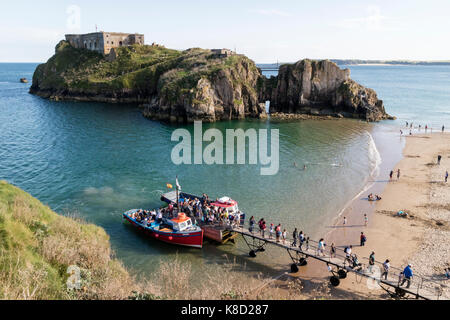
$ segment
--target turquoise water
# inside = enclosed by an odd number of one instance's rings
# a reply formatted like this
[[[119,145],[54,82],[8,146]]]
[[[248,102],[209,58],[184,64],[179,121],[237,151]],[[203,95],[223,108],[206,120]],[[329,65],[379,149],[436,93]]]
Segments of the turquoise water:
[[[169,259],[178,253],[181,258],[193,263],[197,271],[202,272],[204,266],[227,261],[234,258],[252,270],[271,270],[264,268],[276,266],[282,262],[268,262],[267,256],[277,257],[281,252],[268,252],[265,258],[258,258],[250,263],[246,256],[248,251],[241,240],[238,244],[219,247],[207,243],[203,250],[175,247],[147,239],[121,220],[121,213],[132,208],[151,208],[160,205],[160,193],[178,175],[184,191],[195,193],[207,193],[212,197],[229,196],[237,200],[242,210],[249,215],[265,217],[267,221],[301,229],[313,237],[319,237],[326,231],[339,211],[357,194],[378,175],[381,161],[378,144],[397,134],[397,127],[403,119],[416,119],[432,103],[444,109],[448,96],[448,80],[450,69],[446,73],[423,71],[433,85],[425,95],[414,103],[410,95],[417,94],[416,76],[408,83],[409,75],[398,75],[402,72],[410,73],[409,69],[389,69],[377,72],[377,67],[364,68],[352,67],[354,78],[377,90],[385,102],[389,113],[399,116],[401,120],[375,125],[353,120],[335,120],[280,123],[256,120],[224,122],[204,125],[205,129],[214,127],[222,131],[233,128],[280,129],[280,170],[276,176],[261,176],[259,165],[189,165],[175,166],[171,161],[171,152],[176,143],[171,141],[171,134],[177,127],[144,119],[134,105],[113,105],[97,103],[51,102],[28,94],[29,85],[17,82],[22,76],[31,79],[36,64],[0,64],[0,179],[6,180],[24,189],[61,214],[74,213],[104,228],[110,236],[113,249],[125,265],[142,273],[153,271],[161,259]],[[436,120],[431,112],[426,114],[432,122],[449,116],[447,107]],[[193,133],[193,125],[182,126]],[[378,82],[381,75],[390,83]],[[301,170],[305,163],[308,167],[306,171]],[[411,92],[406,98],[404,90]]]

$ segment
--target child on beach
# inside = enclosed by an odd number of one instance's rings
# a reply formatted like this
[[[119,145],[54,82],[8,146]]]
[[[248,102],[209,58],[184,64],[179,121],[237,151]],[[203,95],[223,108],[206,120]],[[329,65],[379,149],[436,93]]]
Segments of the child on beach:
[[[368,225],[368,218],[367,214],[364,214],[364,221],[366,228]]]
[[[347,224],[347,219],[345,216],[343,220],[343,225],[346,226]]]
[[[361,232],[360,241],[360,246],[365,246],[365,241],[366,243],[367,239],[363,232]]]

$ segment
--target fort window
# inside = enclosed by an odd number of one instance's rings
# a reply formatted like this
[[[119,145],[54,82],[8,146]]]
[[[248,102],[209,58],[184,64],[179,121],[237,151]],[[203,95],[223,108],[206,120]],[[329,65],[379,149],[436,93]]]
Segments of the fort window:
[[[123,44],[121,40],[119,43],[119,46],[122,46]]]

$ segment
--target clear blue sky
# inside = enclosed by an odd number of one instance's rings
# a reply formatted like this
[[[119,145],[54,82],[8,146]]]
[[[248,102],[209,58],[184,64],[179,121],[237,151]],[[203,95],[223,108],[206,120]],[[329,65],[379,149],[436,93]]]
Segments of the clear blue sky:
[[[55,45],[67,33],[94,32],[96,23],[100,30],[145,33],[147,43],[156,42],[170,48],[183,49],[194,47],[213,48],[217,47],[236,48],[239,53],[245,54],[257,62],[296,61],[303,58],[408,59],[413,60],[450,60],[450,0],[388,0],[359,1],[305,0],[241,0],[209,1],[183,0],[148,1],[129,0],[117,2],[104,0],[38,1],[17,0],[13,1],[3,1],[0,13],[0,61],[7,62],[26,61],[38,62],[45,61],[53,54]],[[77,9],[72,11],[74,4],[79,10],[79,25],[76,18]]]

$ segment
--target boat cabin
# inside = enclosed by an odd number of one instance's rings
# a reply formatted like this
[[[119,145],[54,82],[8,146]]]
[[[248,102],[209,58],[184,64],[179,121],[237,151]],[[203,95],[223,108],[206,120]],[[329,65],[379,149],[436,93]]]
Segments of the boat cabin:
[[[230,214],[234,214],[239,212],[238,203],[234,200],[228,197],[223,197],[214,202],[211,203],[211,205],[219,208],[223,208]]]
[[[191,229],[193,226],[191,218],[187,217],[184,213],[179,213],[177,218],[171,219],[172,220],[167,220],[167,222],[171,227],[174,231],[182,232]]]

